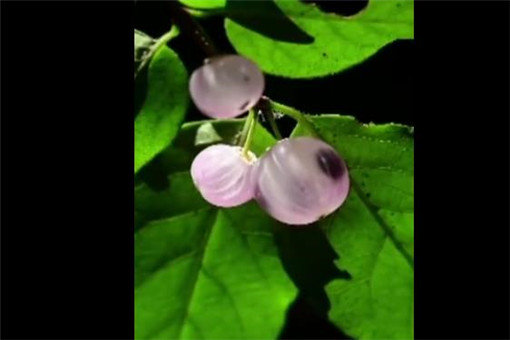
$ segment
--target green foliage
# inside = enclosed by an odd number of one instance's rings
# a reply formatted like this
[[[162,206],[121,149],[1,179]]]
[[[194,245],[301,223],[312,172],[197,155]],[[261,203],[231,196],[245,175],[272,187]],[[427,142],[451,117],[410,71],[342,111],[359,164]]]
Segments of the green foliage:
[[[282,225],[271,219],[253,202],[234,209],[218,209],[205,202],[193,185],[188,170],[193,156],[209,144],[199,137],[202,130],[214,131],[214,138],[209,142],[233,142],[242,127],[243,120],[186,123],[172,145],[159,156],[158,165],[169,172],[167,188],[157,192],[144,183],[135,189],[135,205],[137,230],[135,240],[136,292],[135,321],[137,338],[276,338],[283,325],[286,310],[297,293],[279,257],[287,249],[279,249],[274,239],[281,234]],[[362,126],[349,116],[323,115],[312,120],[319,133],[346,158],[355,187],[346,202],[335,214],[311,227],[322,229],[339,258],[334,265],[350,274],[351,279],[341,278],[333,280],[326,288],[331,304],[330,319],[346,333],[360,339],[387,338],[412,338],[413,282],[413,141],[409,128],[400,125]],[[260,125],[255,132],[255,151],[259,155],[275,141]],[[188,154],[177,168],[170,167],[176,149]],[[295,242],[291,226],[282,226],[289,242]],[[299,125],[293,135],[305,134]],[[298,276],[302,265],[297,263]],[[293,259],[300,255],[294,250]]]
[[[230,338],[268,339],[277,337],[285,318],[285,312],[297,293],[282,267],[272,234],[278,224],[252,203],[233,209],[219,209],[208,205],[194,188],[188,171],[169,173],[169,187],[160,191],[152,190],[144,183],[135,190],[135,208],[137,228],[135,239],[135,333],[136,339],[172,339],[191,338],[195,339]],[[194,155],[202,146],[196,146],[194,141],[201,124],[193,123],[184,126],[175,142]],[[231,140],[242,127],[242,121],[214,122],[215,128],[222,140]],[[273,144],[275,140],[260,126],[253,136],[260,151]]]
[[[186,6],[191,8],[202,9],[212,9],[221,8],[225,6],[226,4],[226,0],[179,0],[179,2]]]
[[[156,155],[169,145],[178,132],[185,115],[189,102],[187,85],[188,77],[184,66],[175,53],[166,46],[162,46],[156,52],[149,64],[146,76],[147,80],[143,105],[135,120],[135,173]],[[140,77],[145,76],[140,73]]]
[[[323,76],[338,72],[361,62],[389,43],[397,39],[412,38],[414,34],[413,23],[414,4],[412,0],[371,0],[363,11],[351,17],[343,17],[335,14],[322,12],[318,7],[295,0],[278,0],[272,10],[268,10],[268,1],[248,1],[247,4],[232,0],[233,12],[229,14],[229,5],[226,9],[228,18],[225,24],[227,35],[237,52],[255,61],[267,73],[290,78],[309,78]],[[283,30],[287,30],[289,35],[300,36],[307,35],[313,39],[303,37],[299,40],[291,41],[281,38]],[[297,28],[289,24],[281,25],[289,17]],[[265,27],[264,32],[256,27]]]
[[[135,77],[136,81],[135,146],[135,338],[140,339],[277,339],[284,326],[286,313],[298,294],[306,291],[313,304],[344,332],[356,339],[413,339],[414,195],[414,143],[412,129],[398,124],[364,125],[350,117],[333,114],[309,117],[320,136],[343,156],[349,168],[352,186],[348,199],[339,210],[314,225],[303,228],[284,225],[272,219],[254,201],[232,209],[219,209],[204,201],[192,182],[189,171],[193,158],[206,147],[215,143],[237,144],[245,119],[214,120],[183,123],[188,107],[188,75],[178,55],[165,45],[173,35],[167,34],[165,40],[152,38],[135,30]],[[413,38],[413,2],[409,0],[371,0],[367,8],[357,15],[347,18],[321,11],[318,7],[295,0],[262,1],[180,0],[186,6],[200,10],[226,14],[226,32],[235,50],[257,62],[266,73],[292,78],[307,78],[323,76],[338,72],[361,62],[395,39]],[[260,156],[277,141],[259,124],[255,131],[251,150]],[[306,128],[298,124],[291,136],[308,135]],[[322,293],[327,299],[328,304],[320,299]]]
[[[413,276],[414,166],[414,142],[409,128],[395,124],[362,126],[350,117],[334,115],[324,115],[313,118],[313,122],[322,137],[338,150],[348,163],[353,184],[348,201],[330,218],[320,223],[333,247],[339,256],[338,267],[349,272],[351,280],[340,279],[332,281],[326,289],[331,302],[330,319],[343,330],[357,339],[413,339]],[[298,127],[294,135],[304,134],[303,128]]]

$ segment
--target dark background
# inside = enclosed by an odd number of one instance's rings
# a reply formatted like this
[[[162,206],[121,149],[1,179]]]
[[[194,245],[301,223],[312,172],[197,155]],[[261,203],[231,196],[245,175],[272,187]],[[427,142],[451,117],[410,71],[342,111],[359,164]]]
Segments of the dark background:
[[[136,23],[135,14],[144,12],[127,1],[54,2],[40,1],[0,1],[1,119],[1,186],[1,278],[1,313],[0,331],[2,339],[128,339],[133,337],[134,276],[133,203],[133,58],[133,27]],[[352,111],[346,104],[350,96],[331,102],[331,111],[354,115],[362,120],[407,122],[409,112],[414,112],[415,148],[415,337],[419,339],[509,339],[509,333],[509,111],[509,3],[504,1],[415,1],[414,59],[409,62],[414,81],[413,92],[389,103],[402,105],[402,100],[413,98],[411,111],[401,106],[402,119],[385,117],[377,110],[367,117],[360,108],[376,104],[352,102]],[[289,98],[279,97],[284,89],[269,86],[281,102],[303,108],[307,101],[288,91]],[[153,14],[152,19],[162,32],[169,28],[163,14]],[[307,338],[307,313],[298,313],[303,324],[295,333]],[[398,75],[407,76],[406,71],[380,70],[397,84]],[[387,79],[381,77],[374,83],[386,92]],[[357,84],[366,92],[364,80],[360,77]]]

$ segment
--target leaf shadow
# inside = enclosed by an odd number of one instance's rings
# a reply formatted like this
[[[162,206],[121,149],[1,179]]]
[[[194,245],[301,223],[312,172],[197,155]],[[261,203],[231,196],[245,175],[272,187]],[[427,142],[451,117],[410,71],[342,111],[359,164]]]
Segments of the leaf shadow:
[[[352,16],[360,12],[368,6],[368,0],[353,0],[331,1],[309,0],[301,0],[301,2],[309,4],[313,4],[317,6],[322,12],[327,13],[333,13],[343,17],[347,17]]]
[[[340,270],[333,262],[340,258],[329,242],[323,230],[315,225],[304,228],[284,225],[279,225],[273,233],[278,252],[284,268],[288,275],[299,290],[298,296],[289,308],[287,312],[285,324],[280,333],[279,339],[352,339],[338,328],[327,318],[331,305],[324,288],[326,284],[335,279],[352,279],[347,271]]]
[[[228,18],[246,28],[272,39],[286,42],[302,44],[309,44],[313,43],[315,39],[304,31],[291,20],[285,14],[275,3],[274,0],[260,1],[249,1],[227,0],[225,9]]]

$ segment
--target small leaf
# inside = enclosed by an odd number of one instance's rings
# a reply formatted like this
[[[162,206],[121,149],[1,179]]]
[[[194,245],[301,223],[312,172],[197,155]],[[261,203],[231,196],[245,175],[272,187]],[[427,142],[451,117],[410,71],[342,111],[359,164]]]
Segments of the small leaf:
[[[200,145],[209,144],[221,141],[222,139],[218,134],[211,123],[205,123],[201,125],[200,126],[197,130],[195,141],[195,145]]]
[[[155,54],[149,64],[146,97],[140,112],[135,119],[135,173],[155,156],[171,143],[177,133],[184,118],[189,102],[188,97],[187,74],[183,64],[175,53],[166,46],[162,46]]]
[[[143,60],[145,56],[150,49],[157,41],[143,32],[135,29],[134,32],[134,61],[139,63]]]
[[[275,21],[273,16],[268,14],[266,1],[249,2],[249,4],[239,3],[236,7],[245,7],[245,11],[238,10],[230,15],[233,19],[226,19],[225,27],[229,39],[237,52],[255,61],[266,73],[291,78],[308,78],[324,76],[338,72],[361,62],[377,52],[380,48],[397,39],[409,39],[414,37],[413,19],[414,5],[412,0],[371,0],[363,11],[353,16],[347,17],[322,12],[317,6],[296,0],[281,0],[273,2],[279,10],[293,22],[302,33],[295,32],[295,36],[304,34],[313,40],[299,39],[292,42],[288,37],[284,39],[279,38],[282,34],[278,26],[279,20]],[[240,16],[244,17],[244,22],[235,18]]]

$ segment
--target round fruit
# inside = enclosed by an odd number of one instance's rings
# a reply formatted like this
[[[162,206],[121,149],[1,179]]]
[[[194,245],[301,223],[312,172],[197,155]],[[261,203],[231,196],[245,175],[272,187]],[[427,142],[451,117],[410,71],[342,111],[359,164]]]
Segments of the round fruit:
[[[248,201],[253,198],[254,190],[254,186],[251,175],[252,165],[256,158],[253,153],[249,153],[249,160],[242,156],[242,151],[241,147],[222,144],[216,144],[208,147],[199,153],[193,161],[191,168],[191,175],[195,185],[200,192],[203,198],[212,204],[221,207],[232,207],[240,205]]]
[[[213,58],[192,73],[189,84],[189,88],[192,100],[200,111],[207,116],[214,118],[231,118],[239,115],[251,109],[258,101],[262,95],[264,88],[264,77],[257,65],[245,58],[237,55],[226,55]]]
[[[262,208],[268,212],[272,217],[284,223],[297,225],[310,224],[335,211],[345,200],[349,191],[349,176],[346,164],[334,149],[323,141],[314,138],[304,137],[281,140],[260,159],[252,174],[255,179],[255,198]]]

